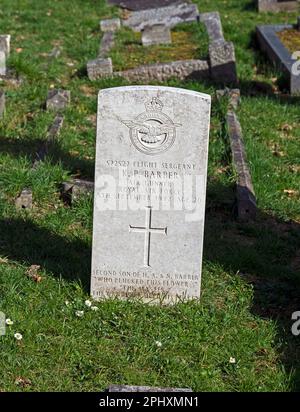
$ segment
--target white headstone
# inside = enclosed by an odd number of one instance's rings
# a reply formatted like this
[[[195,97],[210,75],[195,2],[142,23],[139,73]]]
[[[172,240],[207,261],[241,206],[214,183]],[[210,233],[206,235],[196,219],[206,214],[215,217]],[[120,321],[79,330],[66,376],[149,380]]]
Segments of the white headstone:
[[[200,291],[208,150],[211,99],[208,95],[177,88],[150,86],[132,86],[100,90],[98,108],[95,179],[95,186],[91,294],[96,299],[108,297],[141,297],[145,301],[175,302],[179,299],[199,298]]]

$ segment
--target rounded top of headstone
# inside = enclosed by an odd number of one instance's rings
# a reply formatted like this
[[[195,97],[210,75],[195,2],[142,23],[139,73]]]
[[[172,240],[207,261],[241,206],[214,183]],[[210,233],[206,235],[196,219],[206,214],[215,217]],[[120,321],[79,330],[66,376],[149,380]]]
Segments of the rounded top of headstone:
[[[132,86],[125,86],[109,88],[100,90],[99,92],[99,96],[101,95],[108,94],[119,91],[119,92],[132,91],[132,92],[137,91],[148,91],[167,92],[171,92],[179,94],[192,95],[197,96],[201,98],[210,102],[211,100],[211,96],[205,93],[200,92],[186,89],[173,87],[163,86],[140,85],[134,85]]]

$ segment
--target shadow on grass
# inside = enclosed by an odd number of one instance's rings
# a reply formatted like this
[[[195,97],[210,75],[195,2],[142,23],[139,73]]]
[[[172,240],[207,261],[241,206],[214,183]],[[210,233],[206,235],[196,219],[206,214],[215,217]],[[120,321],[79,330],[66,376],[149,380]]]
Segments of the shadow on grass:
[[[25,220],[21,219],[0,219],[0,254],[13,260],[29,266],[35,264],[39,265],[43,269],[57,277],[72,281],[80,281],[87,294],[89,290],[90,274],[91,248],[86,243],[80,240],[69,240],[42,227],[29,220]]]
[[[293,221],[285,222],[259,212],[255,222],[241,223],[233,220],[234,186],[225,186],[211,179],[208,184],[206,221],[205,226],[204,259],[221,265],[226,270],[230,271],[243,278],[245,282],[253,284],[253,303],[251,309],[252,313],[264,319],[271,319],[277,322],[278,330],[278,341],[274,343],[280,347],[281,355],[281,360],[288,374],[293,370],[293,390],[300,391],[300,337],[292,336],[291,331],[292,322],[291,317],[292,313],[300,309],[300,257],[299,253],[300,237],[300,224]],[[19,218],[17,219],[0,219],[0,254],[27,265],[38,264],[49,273],[58,278],[63,278],[70,281],[79,280],[87,294],[89,290],[91,259],[91,249],[90,245],[80,240],[68,239],[39,226],[32,221]]]
[[[207,210],[205,227],[204,256],[205,260],[221,264],[224,269],[235,273],[253,286],[253,304],[251,309],[252,313],[264,319],[271,319],[277,322],[278,330],[278,344],[281,348],[281,360],[288,374],[293,370],[293,391],[300,391],[300,337],[293,336],[291,332],[292,321],[291,316],[293,312],[300,310],[300,224],[293,221],[286,222],[260,212],[255,221],[246,223],[235,221],[232,217],[232,212],[228,205],[228,198],[224,203],[223,196],[232,196],[233,202],[234,190],[230,195],[230,190],[224,191],[224,187],[217,184],[211,184],[208,188]]]
[[[75,174],[79,177],[89,180],[93,180],[94,176],[94,160],[88,160],[74,156],[64,151],[60,146],[59,141],[49,142],[48,148],[48,152],[46,156],[47,160],[52,164],[62,163],[63,167],[68,170],[71,174]],[[46,140],[40,139],[31,140],[23,139],[13,139],[1,136],[0,141],[0,153],[5,153],[13,157],[26,156],[33,164],[37,157],[38,152],[45,147]]]

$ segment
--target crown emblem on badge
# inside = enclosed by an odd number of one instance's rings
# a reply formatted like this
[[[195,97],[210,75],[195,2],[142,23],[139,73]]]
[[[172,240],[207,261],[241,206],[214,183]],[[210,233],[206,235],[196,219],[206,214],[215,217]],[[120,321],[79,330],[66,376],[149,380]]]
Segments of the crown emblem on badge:
[[[176,135],[176,128],[180,127],[181,124],[173,122],[170,117],[163,113],[163,109],[164,105],[158,97],[152,97],[152,100],[146,101],[145,105],[146,111],[137,116],[134,120],[122,120],[122,123],[126,125],[130,130],[130,138],[135,148],[141,152],[148,155],[156,155],[169,149],[174,143]]]
[[[163,104],[157,97],[153,97],[150,101],[145,104],[146,110],[149,112],[161,112],[163,108],[164,105]]]

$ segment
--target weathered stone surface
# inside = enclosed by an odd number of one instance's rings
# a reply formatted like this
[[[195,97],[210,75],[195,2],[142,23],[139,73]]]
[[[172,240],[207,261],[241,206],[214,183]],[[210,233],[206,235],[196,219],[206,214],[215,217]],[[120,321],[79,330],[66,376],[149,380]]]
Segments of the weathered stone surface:
[[[120,72],[117,72],[114,74],[123,77],[129,81],[134,81],[147,82],[155,80],[161,82],[163,82],[169,79],[174,78],[180,79],[182,80],[190,78],[193,79],[207,79],[210,75],[209,70],[209,66],[207,61],[197,60],[186,60],[184,61],[177,61],[169,63],[161,63],[150,65],[140,66],[136,68]]]
[[[258,41],[263,52],[265,52],[269,58],[282,72],[286,78],[289,84],[290,93],[293,95],[300,95],[300,68],[299,63],[294,59],[289,51],[281,42],[278,36],[277,37],[277,32],[287,29],[291,29],[295,26],[291,25],[264,25],[262,26],[257,26],[256,30]]]
[[[6,74],[6,53],[4,51],[0,51],[0,74],[1,76],[5,76]]]
[[[17,209],[31,209],[32,207],[32,191],[29,189],[23,189],[19,197],[15,200],[15,204]]]
[[[113,32],[119,30],[121,26],[121,20],[118,18],[114,18],[112,19],[108,19],[100,20],[100,28],[102,32]]]
[[[105,32],[101,40],[98,56],[98,58],[106,58],[108,54],[114,45],[115,33],[110,31],[106,31],[108,32]]]
[[[61,89],[52,89],[48,91],[48,94],[46,104],[46,109],[56,111],[64,109],[65,107],[69,105],[70,101],[70,91]]]
[[[166,26],[161,24],[157,24],[149,27],[146,27],[142,32],[142,44],[145,46],[157,45],[162,44],[170,44],[172,41],[170,28]]]
[[[110,385],[108,389],[108,392],[192,392],[192,389],[188,388],[164,388],[158,387],[140,386],[120,385]]]
[[[154,86],[133,86],[100,90],[98,105],[95,177],[91,291],[93,298],[98,299],[114,296],[121,298],[139,297],[146,301],[172,303],[180,299],[199,298],[202,260],[202,254],[210,113],[210,96],[189,90]]]
[[[68,182],[64,182],[62,186],[62,196],[65,201],[70,204],[75,201],[82,196],[88,194],[93,193],[94,189],[94,182],[89,181],[80,179],[73,179],[72,181]]]
[[[166,7],[167,6],[174,5],[184,2],[181,0],[108,0],[108,3],[130,10],[134,11],[151,9],[154,8]]]
[[[2,90],[0,90],[0,117],[2,117],[5,111],[5,92]]]
[[[236,110],[238,107],[240,103],[240,89],[232,89],[226,88],[224,89],[215,91],[218,99],[225,96],[229,98],[229,108],[233,110]]]
[[[227,122],[231,148],[233,164],[238,176],[237,185],[237,212],[239,220],[246,220],[255,218],[257,209],[256,206],[256,200],[253,187],[249,168],[247,162],[246,154],[243,141],[241,126],[236,115],[232,110],[227,113]]]
[[[5,52],[6,56],[9,56],[10,52],[10,45],[11,35],[0,35],[0,50]]]
[[[97,59],[89,61],[87,65],[87,70],[88,76],[90,80],[95,80],[112,75],[113,71],[112,61],[111,58],[97,58]]]
[[[126,26],[131,27],[133,30],[138,32],[143,30],[146,26],[152,26],[156,24],[162,24],[169,27],[173,27],[180,23],[184,22],[188,22],[197,21],[199,18],[199,12],[197,6],[193,4],[182,3],[175,6],[171,6],[154,9],[142,10],[143,11],[132,12],[126,20],[123,20],[123,25]]]
[[[208,34],[210,42],[223,42],[225,41],[223,33],[222,25],[220,17],[220,14],[217,12],[210,12],[208,13],[201,13],[200,16],[200,21],[204,23],[206,27]]]
[[[36,155],[32,168],[35,169],[41,161],[43,161],[47,155],[51,146],[53,143],[55,139],[59,134],[62,127],[63,126],[64,118],[61,114],[57,114],[53,122],[48,129],[46,138],[45,140],[37,152]]]
[[[232,42],[214,42],[209,45],[209,51],[210,67],[212,78],[216,81],[223,84],[237,84],[238,81],[237,78],[235,54],[234,46]]]
[[[267,11],[275,12],[279,12],[283,11],[287,12],[292,11],[297,11],[299,8],[299,1],[297,0],[286,1],[270,0],[258,0],[258,8],[259,12],[269,12]]]

